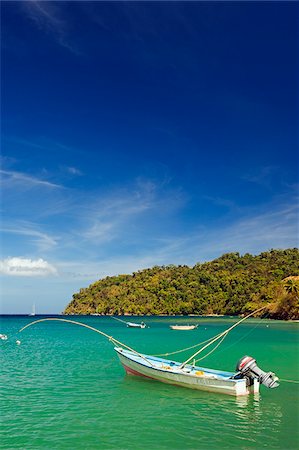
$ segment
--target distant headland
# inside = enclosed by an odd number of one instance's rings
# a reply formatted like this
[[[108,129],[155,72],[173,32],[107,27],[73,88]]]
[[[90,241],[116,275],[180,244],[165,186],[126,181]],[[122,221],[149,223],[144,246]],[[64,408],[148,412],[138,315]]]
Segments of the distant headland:
[[[96,282],[74,294],[72,300],[65,309],[64,314],[134,315],[238,315],[253,311],[264,305],[268,305],[263,315],[275,319],[294,320],[299,319],[299,248],[281,250],[272,250],[256,256],[247,253],[242,256],[238,253],[228,253],[210,262],[198,263],[193,267],[182,265],[155,266],[151,268],[138,271],[130,275],[122,275],[107,277]]]

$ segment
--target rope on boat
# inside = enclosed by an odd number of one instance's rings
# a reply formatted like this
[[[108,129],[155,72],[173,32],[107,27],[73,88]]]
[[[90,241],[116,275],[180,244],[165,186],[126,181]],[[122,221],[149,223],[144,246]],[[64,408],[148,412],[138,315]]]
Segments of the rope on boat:
[[[113,316],[110,317],[115,320],[123,323],[127,324],[129,323],[124,320],[117,318]]]
[[[220,345],[226,337],[228,333],[227,331],[226,335],[225,333],[222,338],[212,350],[202,357],[196,360],[195,359],[195,363],[196,363],[204,359],[215,351]]]
[[[157,357],[164,356],[168,356],[184,352],[200,346],[209,342],[213,339],[218,337],[220,338],[223,334],[225,332],[221,332],[221,333],[206,340],[189,347],[184,348],[176,351],[163,353],[161,354],[156,354],[152,355]],[[238,342],[242,340],[254,330],[250,330],[246,335],[238,339],[235,343],[231,344],[228,348],[229,348],[234,345]],[[252,329],[254,329],[260,324],[258,324]],[[258,311],[254,311],[254,313],[255,313],[260,310],[256,310]],[[218,344],[215,349],[218,348]],[[205,356],[207,356],[211,353],[209,353]],[[202,359],[204,358],[197,360],[198,361]],[[248,316],[246,318],[250,316],[248,314]],[[262,309],[265,308],[264,306]]]
[[[299,384],[299,381],[297,380],[291,380],[279,378],[279,382],[280,381],[286,382]]]
[[[263,307],[256,310],[243,318],[226,330],[218,335],[207,344],[195,353],[179,366],[181,367],[179,368],[183,368],[200,353],[219,339],[223,336],[230,332],[233,329],[248,318],[260,311],[266,308],[267,308],[267,306],[263,306]]]
[[[155,354],[152,356],[158,356],[156,357],[163,356],[168,356],[184,352],[200,346],[210,341],[215,337],[220,335],[221,334],[220,332],[219,335],[214,336],[206,340],[189,347],[184,348],[176,351],[159,354]]]
[[[241,341],[242,341],[246,338],[262,323],[262,319],[259,319],[261,320],[247,332],[247,333],[243,335],[238,339],[229,345],[226,346],[225,349],[219,352],[228,351],[226,350],[236,345]],[[269,314],[267,313],[263,319],[267,317]]]
[[[74,321],[68,319],[50,318],[46,318],[44,319],[40,319],[30,323],[26,325],[18,331],[21,332],[30,326],[31,326],[38,323],[46,321],[58,321],[70,323],[84,327],[85,327],[102,335],[108,339],[110,341],[115,344],[117,344],[131,351],[140,357],[145,360],[152,366],[154,365],[146,358],[135,350],[125,344],[121,342],[109,335],[95,328],[83,323]]]
[[[197,362],[205,358],[215,351],[220,345],[231,330],[250,317],[256,313],[266,308],[268,306],[264,306],[244,317],[229,328],[223,332],[220,333],[213,338],[211,338],[203,342],[187,348],[174,352],[166,354],[169,355],[182,352],[192,348],[198,347],[200,345],[207,343],[189,358],[179,366],[182,370],[193,358],[194,361],[196,356],[218,340],[221,339],[219,343],[214,347],[212,351],[205,355],[201,358],[196,360]],[[84,327],[85,327],[102,335],[115,344],[117,344],[131,351],[149,363],[153,368],[154,366],[150,360],[146,358],[146,357],[130,347],[107,334],[95,328],[83,323],[74,321],[68,319],[50,318],[46,318],[37,320],[26,325],[18,331],[21,332],[30,326],[40,322],[49,321],[58,321],[70,323]],[[161,355],[153,355],[156,356],[164,356],[165,354]],[[121,320],[120,318],[115,320]]]

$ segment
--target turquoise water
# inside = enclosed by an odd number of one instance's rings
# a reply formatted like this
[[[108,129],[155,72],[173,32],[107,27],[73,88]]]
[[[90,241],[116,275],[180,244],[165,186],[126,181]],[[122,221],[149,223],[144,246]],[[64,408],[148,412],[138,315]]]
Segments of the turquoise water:
[[[296,449],[299,444],[299,414],[298,410],[299,384],[282,382],[279,388],[270,390],[262,386],[260,395],[239,398],[176,387],[138,377],[126,376],[110,342],[98,334],[84,328],[69,324],[56,322],[45,322],[29,328],[18,336],[17,330],[34,319],[29,317],[2,317],[0,331],[10,338],[6,341],[0,341],[1,355],[1,448],[6,449],[231,449]],[[230,333],[218,350],[200,364],[207,367],[231,371],[240,357],[247,354],[256,358],[261,369],[274,371],[282,379],[299,380],[298,358],[299,350],[299,323],[249,319]],[[146,318],[149,329],[131,329],[108,317],[72,317],[67,318],[86,323],[109,334],[142,352],[152,354],[176,350],[203,341],[230,326],[236,320],[227,318]],[[170,323],[199,323],[198,330],[185,332],[169,330]],[[191,353],[171,357],[181,361]],[[21,339],[21,345],[16,345],[16,339]]]

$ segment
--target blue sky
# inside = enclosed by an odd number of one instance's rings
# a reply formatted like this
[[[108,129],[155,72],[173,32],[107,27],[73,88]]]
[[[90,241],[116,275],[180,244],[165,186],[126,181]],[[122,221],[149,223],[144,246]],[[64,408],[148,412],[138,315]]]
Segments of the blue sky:
[[[298,245],[298,43],[298,3],[278,2],[202,2],[62,2],[27,1],[21,2],[2,2],[2,142],[1,165],[2,193],[1,221],[2,253],[0,264],[3,313],[28,313],[35,302],[38,313],[61,312],[78,289],[100,278],[162,264],[193,264],[216,258],[225,252],[258,253],[274,248],[294,247]]]

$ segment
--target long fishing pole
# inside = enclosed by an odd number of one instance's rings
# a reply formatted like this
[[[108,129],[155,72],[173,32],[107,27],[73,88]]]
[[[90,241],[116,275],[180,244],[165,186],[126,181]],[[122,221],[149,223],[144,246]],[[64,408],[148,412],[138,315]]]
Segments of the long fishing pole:
[[[18,332],[21,332],[30,326],[34,325],[34,324],[46,321],[58,321],[70,323],[84,327],[92,330],[102,335],[111,341],[131,351],[136,354],[140,357],[145,360],[152,366],[154,365],[144,356],[135,350],[125,344],[121,342],[109,335],[95,328],[85,324],[67,319],[51,318],[46,318],[44,319],[40,319],[30,323],[21,328]],[[240,320],[229,328],[223,332],[215,336],[216,337],[208,340],[209,341],[205,346],[200,349],[178,367],[184,368],[187,363],[193,359],[200,353],[215,342],[225,336],[233,329],[241,323],[256,313],[266,308],[268,306],[265,306],[254,311],[245,317]],[[217,346],[213,351],[219,346]]]
[[[83,323],[74,321],[68,319],[52,318],[47,318],[43,319],[40,319],[30,323],[26,325],[18,331],[21,332],[27,328],[37,323],[43,322],[46,321],[58,321],[70,323],[84,327],[85,327],[102,335],[108,339],[108,340],[121,346],[126,348],[136,354],[140,357],[145,360],[152,366],[154,365],[146,358],[135,350],[125,344],[121,342],[109,335],[95,328]]]
[[[195,353],[180,365],[181,370],[183,368],[200,353],[215,342],[228,333],[237,326],[244,321],[253,315],[262,310],[268,307],[268,305],[263,307],[256,310],[240,320],[232,326],[223,332],[219,334],[211,341]]]
[[[20,333],[27,328],[38,323],[48,321],[58,321],[70,323],[84,327],[96,332],[102,335],[112,342],[122,346],[133,352],[146,361],[153,367],[154,366],[145,356],[109,335],[95,328],[85,324],[67,319],[51,318],[47,318],[34,321],[26,325],[19,330]],[[220,345],[222,341],[231,330],[237,326],[242,322],[256,313],[266,308],[268,306],[264,306],[248,315],[229,328],[223,332],[219,334],[210,342],[189,358],[185,362],[181,364],[180,368],[184,368],[187,363],[206,348],[210,345],[215,342],[222,337],[223,338],[213,351]],[[286,382],[299,384],[298,380],[281,379],[281,381]]]

